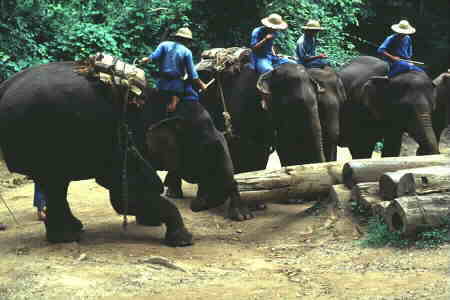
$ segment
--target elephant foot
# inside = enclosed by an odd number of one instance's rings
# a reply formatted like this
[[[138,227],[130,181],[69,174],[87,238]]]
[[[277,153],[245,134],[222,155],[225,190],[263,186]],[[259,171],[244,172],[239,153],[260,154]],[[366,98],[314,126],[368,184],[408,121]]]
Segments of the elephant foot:
[[[185,227],[181,227],[181,228],[171,231],[167,230],[164,241],[168,246],[175,247],[183,247],[193,245],[193,236]]]
[[[242,205],[241,207],[230,206],[228,210],[228,216],[231,220],[238,221],[242,221],[249,220],[254,218],[254,216],[250,210],[246,205]]]
[[[76,218],[72,216],[69,222],[63,222],[61,225],[57,226],[54,225],[52,226],[49,225],[48,220],[43,220],[46,227],[46,237],[49,242],[54,243],[61,243],[78,242],[81,238],[81,234],[83,231],[83,226],[81,222]]]
[[[166,192],[165,195],[170,198],[180,198],[178,199],[184,198],[184,197],[183,193],[181,189],[173,189],[169,187]]]
[[[146,218],[142,216],[136,216],[136,222],[138,225],[145,226],[154,227],[158,227],[162,225],[160,218]]]

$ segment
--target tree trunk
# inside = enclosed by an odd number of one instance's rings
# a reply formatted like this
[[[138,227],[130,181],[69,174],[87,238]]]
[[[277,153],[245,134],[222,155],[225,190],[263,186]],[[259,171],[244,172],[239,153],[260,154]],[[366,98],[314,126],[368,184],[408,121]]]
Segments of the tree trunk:
[[[378,203],[383,201],[379,194],[379,187],[378,182],[368,182],[364,183],[359,183],[355,185],[352,189],[352,199],[358,203],[363,207],[373,212],[373,206]]]
[[[437,193],[421,196],[405,196],[393,200],[387,209],[384,218],[391,231],[398,231],[402,234],[407,235],[411,235],[428,228],[440,226],[448,223],[450,204],[450,193]]]
[[[382,175],[379,180],[380,188],[380,193],[385,200],[392,200],[401,196],[419,194],[419,195],[450,190],[450,166],[436,166],[434,167],[430,167],[411,169],[400,170],[395,172],[389,172]]]
[[[347,187],[352,188],[356,183],[365,182],[371,182],[378,181],[382,174],[387,172],[391,172],[403,169],[407,169],[431,166],[446,165],[450,164],[450,156],[445,154],[439,155],[428,155],[422,156],[400,157],[392,157],[379,159],[359,160],[354,160],[345,164],[342,172],[343,174],[343,182]]]
[[[342,176],[342,169],[344,162],[329,162],[325,163],[309,164],[304,165],[284,167],[277,170],[266,170],[242,173],[235,175],[235,179],[238,183],[241,198],[247,201],[256,202],[277,202],[289,199],[302,198],[327,194],[331,185],[340,184]]]
[[[350,201],[351,199],[351,190],[346,187],[346,186],[342,184],[332,185],[329,190],[329,198],[330,202],[334,205],[335,214],[339,217],[343,217],[350,216],[352,209]]]

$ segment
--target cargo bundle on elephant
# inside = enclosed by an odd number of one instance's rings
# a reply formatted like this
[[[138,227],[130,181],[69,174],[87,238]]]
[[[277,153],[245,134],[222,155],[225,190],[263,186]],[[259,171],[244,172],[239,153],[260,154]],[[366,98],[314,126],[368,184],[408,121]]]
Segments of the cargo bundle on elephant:
[[[66,242],[78,240],[82,231],[82,224],[71,212],[67,199],[67,189],[70,181],[92,178],[110,191],[111,204],[118,213],[136,216],[138,223],[145,225],[158,226],[164,223],[167,228],[165,240],[170,245],[178,246],[192,244],[192,236],[186,229],[178,209],[170,202],[161,196],[163,185],[156,173],[156,169],[183,168],[182,175],[205,184],[202,195],[193,201],[192,207],[197,211],[220,205],[233,193],[237,204],[240,199],[233,176],[232,164],[223,137],[214,127],[208,113],[197,103],[182,103],[179,109],[188,118],[175,118],[163,121],[150,127],[149,119],[152,109],[151,101],[156,98],[155,92],[149,89],[145,91],[145,105],[139,109],[136,105],[125,105],[127,113],[123,115],[124,108],[123,101],[124,87],[117,87],[117,96],[112,88],[97,79],[78,74],[75,70],[81,66],[74,62],[59,62],[32,67],[15,75],[0,85],[0,144],[9,170],[27,175],[40,184],[47,197],[48,217],[45,224],[47,239],[52,242]],[[119,140],[126,135],[118,134],[121,120],[126,120],[135,151],[128,151],[128,144],[121,148]],[[192,140],[190,133],[199,130],[204,140]],[[127,174],[126,180],[121,176]]]
[[[418,154],[434,154],[439,153],[439,138],[442,131],[448,124],[448,111],[450,90],[448,76],[444,75],[436,79],[434,85],[430,78],[423,72],[412,71],[389,78],[385,76],[388,72],[388,64],[380,59],[367,56],[362,56],[354,59],[339,71],[348,95],[348,100],[341,110],[341,128],[340,145],[349,147],[353,158],[369,158],[377,141],[384,140],[383,156],[398,156],[400,152],[402,133],[407,132],[420,146]]]

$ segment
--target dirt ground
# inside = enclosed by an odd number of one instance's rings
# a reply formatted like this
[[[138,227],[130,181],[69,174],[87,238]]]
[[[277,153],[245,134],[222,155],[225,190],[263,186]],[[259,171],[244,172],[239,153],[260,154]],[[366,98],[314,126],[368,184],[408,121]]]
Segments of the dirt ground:
[[[256,212],[256,219],[244,222],[233,222],[224,218],[224,208],[193,214],[189,209],[189,199],[174,200],[181,212],[188,227],[194,235],[195,246],[183,248],[171,248],[161,244],[164,234],[163,228],[152,228],[136,226],[133,216],[126,232],[121,229],[122,218],[114,213],[109,203],[107,191],[90,180],[71,183],[69,190],[69,201],[74,212],[83,222],[86,230],[80,243],[50,244],[44,240],[44,226],[36,220],[36,213],[32,206],[33,184],[6,173],[3,166],[0,183],[3,197],[21,225],[16,226],[4,205],[0,202],[0,221],[9,225],[8,230],[0,232],[0,299],[210,299],[445,299],[449,299],[449,244],[432,250],[381,248],[364,248],[359,243],[365,229],[354,226],[346,220],[335,220],[323,205],[308,203],[297,205],[270,204],[266,210]],[[184,184],[186,196],[193,197],[194,186]],[[275,154],[269,164],[269,168],[277,168],[279,163]],[[348,160],[350,156],[342,148],[339,153],[340,159]]]

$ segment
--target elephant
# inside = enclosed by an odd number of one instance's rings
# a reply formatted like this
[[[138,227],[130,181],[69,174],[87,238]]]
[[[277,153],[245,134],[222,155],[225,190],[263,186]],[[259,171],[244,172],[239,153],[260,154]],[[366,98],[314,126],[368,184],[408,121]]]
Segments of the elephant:
[[[330,68],[320,69],[316,68],[306,69],[301,65],[288,63],[279,66],[269,73],[263,75],[259,81],[258,86],[262,92],[271,94],[271,99],[268,104],[273,120],[274,128],[276,132],[276,147],[282,166],[324,162],[336,160],[337,146],[339,134],[339,112],[340,108],[346,100],[346,95],[344,86],[338,75]]]
[[[443,73],[433,80],[433,83],[435,87],[436,99],[436,108],[433,112],[432,116],[433,128],[436,135],[437,141],[439,145],[439,143],[442,131],[450,125],[450,71]],[[448,132],[450,138],[450,127]],[[421,149],[418,150],[421,152]]]
[[[343,81],[349,99],[341,108],[341,134],[339,140],[340,146],[348,146],[353,158],[369,158],[376,142],[384,139],[384,145],[382,153],[382,157],[393,156],[398,156],[400,153],[402,133],[406,132],[420,144],[421,154],[432,154],[439,153],[438,144],[432,124],[432,115],[436,107],[435,91],[431,79],[423,72],[412,71],[388,78],[388,64],[384,61],[375,57],[363,56],[354,59],[338,72]]]
[[[0,143],[8,169],[28,176],[41,185],[47,200],[48,215],[45,224],[47,240],[51,242],[70,242],[79,240],[83,225],[72,213],[67,198],[67,189],[70,182],[93,178],[101,185],[109,190],[111,203],[115,211],[120,214],[134,215],[138,224],[152,226],[166,225],[165,242],[171,246],[185,246],[193,244],[192,235],[186,228],[176,206],[160,195],[163,191],[163,185],[155,170],[170,162],[175,168],[183,166],[182,176],[205,174],[218,165],[205,184],[210,184],[217,190],[209,197],[210,188],[193,205],[197,211],[221,205],[230,189],[222,182],[232,183],[233,172],[228,151],[207,114],[196,104],[185,104],[184,110],[190,113],[190,119],[172,118],[151,126],[148,119],[151,114],[153,91],[146,91],[146,103],[143,109],[129,103],[126,115],[122,113],[123,101],[110,87],[101,82],[73,72],[80,65],[75,62],[56,62],[24,69],[0,85]],[[132,148],[120,141],[125,135],[118,134],[122,118],[127,121]],[[176,143],[176,152],[157,152],[167,148],[167,142]],[[192,140],[188,137],[199,138],[190,133],[199,129],[205,140]],[[192,150],[209,154],[200,158],[192,155]],[[135,151],[123,151],[126,147]]]

